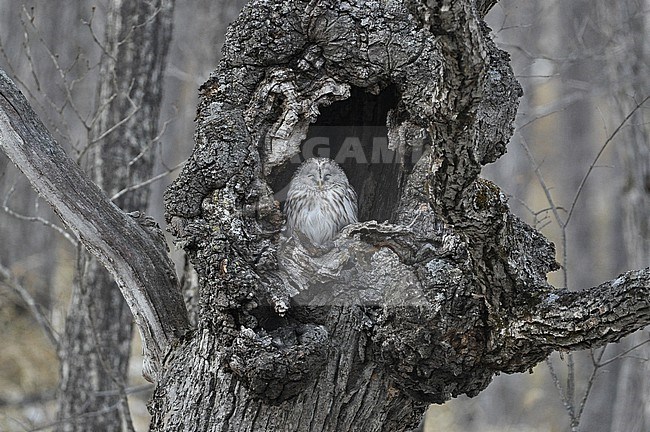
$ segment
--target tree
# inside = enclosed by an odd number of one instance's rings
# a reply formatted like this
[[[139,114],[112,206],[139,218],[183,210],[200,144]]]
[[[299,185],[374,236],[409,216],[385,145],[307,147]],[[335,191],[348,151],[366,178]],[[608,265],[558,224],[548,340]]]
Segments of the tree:
[[[86,147],[92,180],[124,211],[138,211],[148,207],[149,189],[138,187],[152,177],[155,153],[152,149],[158,134],[158,123],[162,92],[162,79],[171,32],[173,0],[162,0],[149,2],[128,2],[114,1],[110,3],[106,40],[101,58],[96,112],[94,120],[89,123],[89,141]],[[113,279],[98,261],[88,256],[86,250],[78,249],[78,274],[59,354],[61,362],[61,378],[59,394],[59,430],[133,430],[125,392],[128,363],[131,349],[132,315]]]
[[[512,215],[498,186],[478,177],[482,166],[500,157],[510,136],[520,90],[510,68],[507,54],[496,48],[482,19],[495,1],[317,2],[251,1],[229,32],[220,66],[200,90],[195,150],[180,176],[166,193],[167,217],[172,230],[200,275],[200,307],[198,328],[190,328],[173,270],[158,240],[105,199],[60,152],[6,76],[2,75],[0,128],[3,149],[90,250],[110,269],[134,315],[146,347],[146,373],[157,385],[151,404],[152,430],[408,430],[415,426],[427,402],[441,403],[458,394],[474,395],[484,389],[496,373],[527,371],[554,350],[572,350],[612,342],[650,322],[648,299],[650,269],[636,270],[581,293],[552,288],[545,275],[556,267],[553,244]],[[291,158],[306,150],[303,139],[327,138],[332,155],[355,155],[341,160],[359,194],[362,222],[346,228],[330,251],[315,251],[280,235],[283,218],[273,193],[280,191],[291,175]],[[362,135],[385,124],[388,163],[357,163],[361,157],[372,161],[372,149],[337,136],[345,125]]]
[[[611,51],[625,55],[625,58],[616,57],[611,60],[609,71],[613,82],[619,85],[611,89],[612,96],[617,102],[620,116],[624,116],[638,101],[634,100],[647,91],[649,82],[647,57],[644,53],[643,35],[647,33],[650,26],[648,19],[642,12],[645,6],[643,2],[629,1],[606,9],[601,6],[601,14],[607,18],[605,28],[610,41],[616,49]],[[621,192],[623,212],[624,237],[627,251],[627,259],[632,267],[642,266],[650,262],[650,226],[648,222],[648,213],[650,209],[650,157],[648,146],[650,137],[647,128],[629,127],[623,132],[619,148],[620,157],[626,176]],[[617,401],[614,405],[614,414],[611,426],[612,430],[644,431],[650,427],[650,412],[646,407],[645,401],[650,393],[650,384],[646,379],[648,372],[648,363],[635,358],[628,358],[623,362],[617,384]],[[647,357],[650,352],[647,348],[647,333],[638,332],[623,347],[628,349],[641,346],[641,357]],[[636,113],[632,120],[638,125],[644,122],[642,113]]]

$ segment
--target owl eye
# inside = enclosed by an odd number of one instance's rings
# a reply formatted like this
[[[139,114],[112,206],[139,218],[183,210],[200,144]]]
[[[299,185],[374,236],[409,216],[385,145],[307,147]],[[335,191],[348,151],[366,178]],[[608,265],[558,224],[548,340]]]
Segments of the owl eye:
[[[331,174],[325,174],[323,178],[325,179],[323,180],[329,180],[331,178]]]
[[[315,175],[313,174],[309,174],[307,177],[313,180],[315,180]]]

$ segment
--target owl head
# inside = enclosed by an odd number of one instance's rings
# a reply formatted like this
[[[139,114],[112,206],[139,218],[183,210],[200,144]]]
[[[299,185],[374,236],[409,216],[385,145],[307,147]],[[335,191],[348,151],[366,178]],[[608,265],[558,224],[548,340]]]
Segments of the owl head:
[[[326,158],[309,158],[299,167],[294,175],[293,179],[300,179],[299,185],[303,188],[314,190],[324,191],[336,186],[347,185],[348,181],[346,176],[342,169],[333,160]],[[291,182],[295,186],[296,182]]]

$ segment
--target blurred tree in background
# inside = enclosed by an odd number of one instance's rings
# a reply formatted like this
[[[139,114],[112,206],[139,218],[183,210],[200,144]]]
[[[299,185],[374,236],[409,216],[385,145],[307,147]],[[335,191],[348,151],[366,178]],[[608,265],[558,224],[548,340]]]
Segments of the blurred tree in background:
[[[141,211],[148,208],[150,189],[146,186],[152,178],[159,132],[159,114],[162,101],[163,78],[172,31],[173,0],[131,2],[113,1],[108,4],[104,43],[99,43],[98,80],[94,108],[88,114],[77,111],[75,98],[67,98],[66,102],[78,116],[87,134],[77,160],[86,168],[94,182],[101,187],[117,206],[126,211]],[[58,395],[58,431],[104,430],[108,431],[133,430],[126,394],[126,381],[130,354],[133,323],[132,314],[113,278],[97,259],[80,247],[77,251],[75,275],[71,304],[66,317],[65,330],[58,343],[61,376]],[[99,40],[90,20],[88,31]],[[72,83],[66,85],[65,90],[73,89]]]
[[[513,56],[513,68],[524,89],[515,134],[504,157],[490,168],[489,176],[510,195],[510,207],[558,245],[558,261],[567,265],[550,279],[554,285],[579,290],[613,278],[622,271],[649,265],[650,179],[647,104],[637,112],[611,141],[607,141],[629,112],[649,94],[647,37],[650,8],[646,0],[627,0],[615,3],[604,0],[529,1],[502,0],[486,18],[502,47]],[[65,332],[65,320],[70,311],[77,262],[75,246],[53,226],[59,223],[17,171],[0,154],[0,282],[0,324],[4,342],[0,358],[0,430],[31,430],[49,425],[59,429],[56,396],[59,366],[52,342]],[[430,409],[427,431],[552,431],[576,430],[593,431],[646,431],[650,426],[648,368],[647,331],[643,330],[621,343],[607,348],[560,357],[556,355],[529,375],[502,376],[474,400],[464,397]],[[66,150],[74,157],[84,156],[89,129],[83,124],[97,108],[98,89],[106,75],[100,74],[104,48],[110,46],[111,1],[65,3],[0,0],[1,67],[16,79],[49,129],[74,147]],[[191,152],[197,89],[217,63],[226,25],[234,19],[245,1],[195,1],[175,5],[173,34],[163,80],[163,96],[158,132],[149,137],[151,153],[159,158],[146,175],[152,177],[171,171]],[[140,359],[132,361],[128,381],[120,385],[122,395],[127,395],[136,430],[146,430],[147,416],[145,405],[150,388],[140,377]],[[162,191],[174,173],[150,185],[149,208],[140,208],[162,223]],[[94,409],[77,406],[77,415],[93,416]],[[115,417],[122,407],[119,402],[107,415]],[[140,177],[112,192],[145,181]],[[137,341],[131,355],[139,356]]]

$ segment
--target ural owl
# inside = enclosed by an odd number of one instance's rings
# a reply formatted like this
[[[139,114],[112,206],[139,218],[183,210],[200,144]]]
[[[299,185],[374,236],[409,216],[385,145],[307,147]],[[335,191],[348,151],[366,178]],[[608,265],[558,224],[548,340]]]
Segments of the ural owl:
[[[303,234],[315,245],[320,246],[334,239],[341,229],[348,224],[357,222],[357,196],[342,169],[333,160],[326,158],[312,158],[305,161],[297,170],[290,183],[285,207],[287,235],[292,236],[296,230]]]

